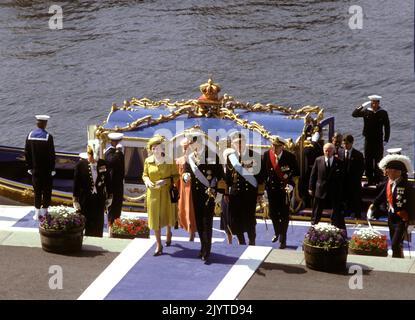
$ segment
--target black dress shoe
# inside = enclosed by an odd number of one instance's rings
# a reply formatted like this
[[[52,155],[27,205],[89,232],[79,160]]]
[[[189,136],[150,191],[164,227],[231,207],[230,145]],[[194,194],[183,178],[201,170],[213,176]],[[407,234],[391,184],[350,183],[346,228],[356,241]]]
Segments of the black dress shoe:
[[[279,249],[285,249],[286,247],[286,243],[284,242],[280,244]]]
[[[155,252],[154,252],[153,256],[158,256],[162,255],[163,247],[160,248],[160,249]]]
[[[272,243],[274,243],[278,241],[279,235],[274,235],[274,237],[272,239]]]

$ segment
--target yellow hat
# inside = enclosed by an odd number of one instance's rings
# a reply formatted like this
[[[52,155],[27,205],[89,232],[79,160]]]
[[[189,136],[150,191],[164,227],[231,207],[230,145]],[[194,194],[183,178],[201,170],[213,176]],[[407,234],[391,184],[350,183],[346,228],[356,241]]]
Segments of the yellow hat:
[[[151,150],[152,146],[160,144],[164,142],[165,142],[166,138],[164,136],[157,134],[151,138],[150,139],[147,144],[147,149],[150,150]]]

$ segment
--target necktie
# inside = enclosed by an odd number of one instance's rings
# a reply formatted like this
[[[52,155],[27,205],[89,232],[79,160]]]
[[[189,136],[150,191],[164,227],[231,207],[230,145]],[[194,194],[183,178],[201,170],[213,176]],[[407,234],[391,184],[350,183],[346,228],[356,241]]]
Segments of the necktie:
[[[327,161],[327,169],[330,170],[331,169],[330,160],[329,158]]]

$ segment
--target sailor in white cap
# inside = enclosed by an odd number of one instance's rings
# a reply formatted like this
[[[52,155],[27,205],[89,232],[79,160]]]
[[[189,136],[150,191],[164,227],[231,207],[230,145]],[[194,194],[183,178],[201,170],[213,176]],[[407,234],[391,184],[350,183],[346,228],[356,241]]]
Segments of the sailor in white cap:
[[[286,245],[287,231],[289,223],[289,216],[290,200],[293,189],[298,181],[300,173],[297,161],[295,155],[288,151],[284,150],[286,144],[285,140],[277,136],[272,136],[270,140],[272,144],[270,150],[266,151],[262,158],[261,170],[267,193],[269,204],[269,211],[274,229],[274,236],[271,241],[276,242],[279,238],[280,244],[280,249],[285,249]]]
[[[81,152],[80,156],[81,160],[76,165],[74,171],[73,198],[73,204],[74,208],[82,213],[86,217],[85,232],[86,236],[102,237],[104,224],[104,212],[105,208],[110,206],[112,201],[112,191],[108,168],[105,160],[101,159],[96,160],[94,148],[89,143],[86,154]]]
[[[124,187],[124,183],[125,167],[124,158],[123,147],[120,143],[124,136],[122,133],[115,132],[107,134],[110,141],[110,145],[105,151],[104,157],[107,162],[111,179],[111,183],[113,192],[113,198],[111,206],[108,209],[108,224],[110,228],[114,221],[121,216],[122,207],[123,201]]]
[[[388,223],[393,254],[392,257],[404,258],[403,251],[403,240],[409,223],[414,220],[415,210],[411,204],[411,199],[413,202],[413,189],[408,179],[408,174],[413,172],[410,159],[406,156],[397,154],[388,154],[380,161],[379,166],[385,173],[388,178],[383,184],[380,192],[367,212],[367,218],[372,219],[382,204],[386,204],[388,213]]]
[[[53,137],[45,129],[48,121],[50,117],[46,115],[36,115],[37,123],[37,128],[30,132],[26,139],[25,148],[25,155],[28,172],[32,177],[32,181],[34,190],[34,196],[35,212],[33,219],[37,220],[40,214],[42,216],[46,214],[51,201],[52,187],[52,181],[55,174],[55,151]]]
[[[383,157],[384,149],[389,140],[390,134],[390,124],[387,111],[380,107],[380,100],[382,97],[378,95],[372,95],[367,97],[371,100],[353,110],[352,117],[362,117],[364,121],[363,135],[365,139],[364,153],[365,157],[365,170],[368,181],[368,185],[375,185],[380,182],[382,174],[377,165],[382,158]],[[369,103],[371,104],[369,108],[364,109]]]

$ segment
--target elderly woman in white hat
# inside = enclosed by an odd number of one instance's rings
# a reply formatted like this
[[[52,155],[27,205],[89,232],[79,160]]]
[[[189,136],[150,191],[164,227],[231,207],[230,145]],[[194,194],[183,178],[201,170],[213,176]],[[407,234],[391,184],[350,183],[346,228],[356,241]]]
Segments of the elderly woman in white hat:
[[[148,141],[147,148],[151,155],[145,159],[143,175],[142,178],[147,188],[146,197],[146,203],[147,207],[149,228],[155,231],[157,246],[154,256],[158,256],[162,254],[163,248],[161,241],[161,228],[167,227],[166,240],[166,246],[170,246],[172,236],[171,227],[174,226],[177,220],[176,210],[177,205],[171,201],[170,190],[171,185],[176,183],[178,178],[178,171],[175,163],[166,160],[165,147],[165,137],[160,135],[156,135]]]
[[[412,172],[412,168],[410,159],[404,155],[394,154],[389,154],[380,161],[379,166],[385,173],[388,178],[382,187],[381,191],[373,203],[369,208],[367,215],[367,219],[372,219],[375,213],[382,203],[387,204],[388,218],[388,224],[390,232],[390,237],[392,244],[393,257],[404,258],[403,251],[403,241],[409,222],[415,215],[410,205],[411,197],[413,197],[413,190],[408,180],[408,173]]]

